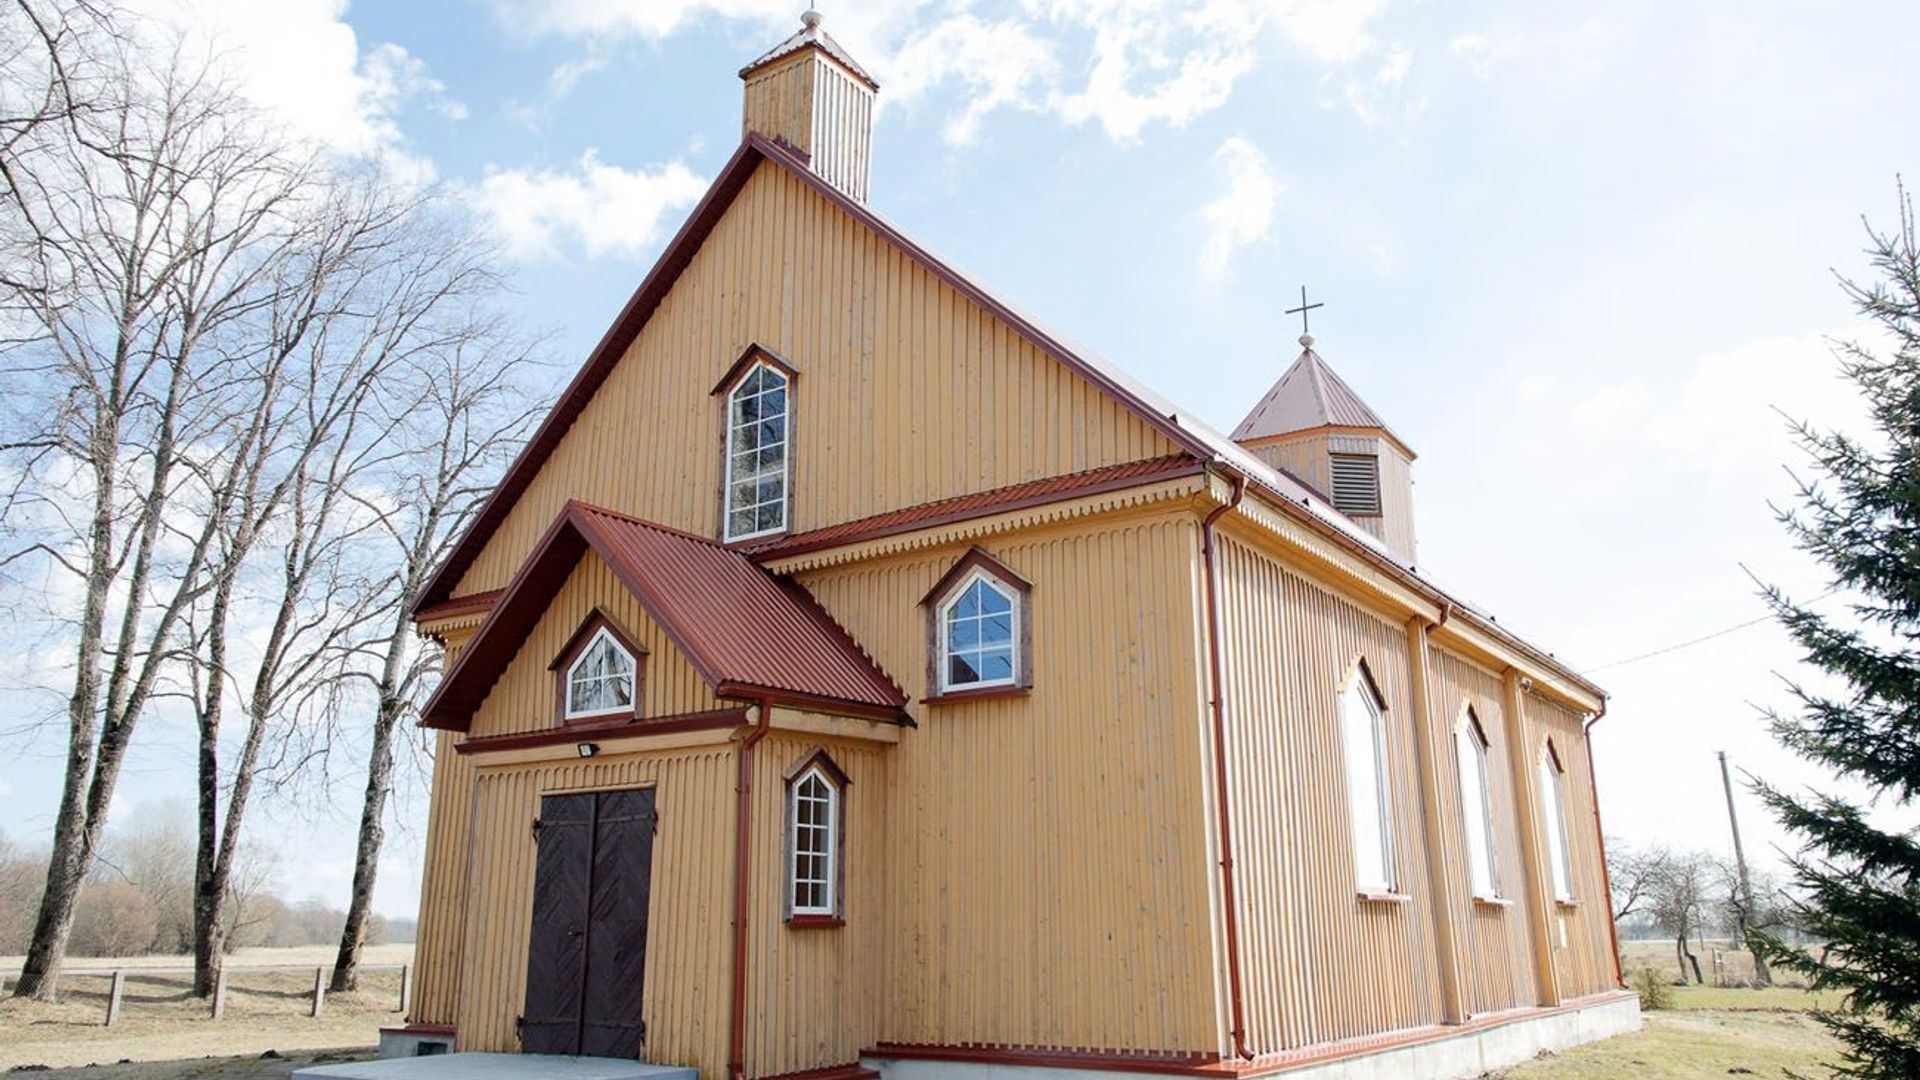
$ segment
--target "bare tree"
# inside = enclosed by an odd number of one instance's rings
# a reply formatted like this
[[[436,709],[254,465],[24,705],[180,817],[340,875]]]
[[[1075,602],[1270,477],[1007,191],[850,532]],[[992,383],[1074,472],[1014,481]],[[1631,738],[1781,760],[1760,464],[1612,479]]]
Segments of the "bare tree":
[[[3,349],[0,374],[10,385],[0,451],[8,456],[11,488],[0,493],[0,568],[41,574],[76,594],[69,610],[51,603],[46,618],[64,626],[72,647],[71,684],[66,698],[67,760],[46,882],[16,996],[52,997],[66,949],[79,889],[88,873],[133,731],[156,693],[188,611],[207,588],[207,570],[257,429],[249,424],[249,378],[229,339],[261,305],[296,234],[288,219],[305,187],[305,167],[266,139],[240,104],[179,50],[159,56],[121,47],[113,56],[122,98],[60,124],[67,137],[38,140],[13,163],[5,209],[13,220],[33,222],[31,258],[11,262],[0,320],[25,329]]]
[[[1686,983],[1689,967],[1695,982],[1705,984],[1698,956],[1692,951],[1689,939],[1704,927],[1710,901],[1712,861],[1700,852],[1667,853],[1659,871],[1651,877],[1647,909],[1652,922],[1673,937],[1682,984]]]
[[[1663,847],[1640,848],[1631,845],[1622,838],[1609,836],[1603,841],[1606,851],[1614,919],[1618,922],[1645,914],[1660,876],[1664,871],[1671,854]]]
[[[411,626],[411,611],[432,573],[444,560],[541,412],[518,385],[533,347],[498,321],[470,311],[454,325],[459,331],[442,347],[417,356],[420,397],[409,406],[400,434],[405,451],[394,461],[387,486],[366,509],[379,526],[388,576],[379,630],[356,646],[373,699],[371,739],[351,895],[332,976],[333,991],[353,990],[361,948],[368,943],[371,912],[401,722],[416,716],[439,661],[438,650],[425,649]]]

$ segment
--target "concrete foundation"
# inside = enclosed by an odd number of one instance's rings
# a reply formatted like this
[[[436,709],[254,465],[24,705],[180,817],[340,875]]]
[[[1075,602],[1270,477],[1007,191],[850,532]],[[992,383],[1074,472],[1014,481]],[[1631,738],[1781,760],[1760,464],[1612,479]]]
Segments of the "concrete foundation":
[[[614,1059],[489,1053],[458,1053],[394,1058],[373,1061],[309,1067],[293,1073],[294,1080],[698,1080],[697,1071],[688,1067],[655,1065]]]
[[[1384,1046],[1356,1042],[1348,1053],[1338,1043],[1307,1049],[1295,1063],[1282,1060],[1247,1070],[1246,1077],[1274,1075],[1290,1080],[1461,1080],[1531,1059],[1537,1055],[1637,1030],[1641,1022],[1637,996],[1622,994],[1546,1012],[1531,1011],[1509,1019],[1495,1017],[1454,1029],[1438,1029],[1429,1036],[1415,1036]],[[1163,1074],[1036,1065],[870,1057],[861,1063],[880,1072],[882,1080],[1118,1080],[1130,1076],[1145,1078]]]
[[[379,1035],[378,1054],[380,1058],[414,1057],[452,1053],[454,1037],[451,1032],[405,1026],[382,1028]]]

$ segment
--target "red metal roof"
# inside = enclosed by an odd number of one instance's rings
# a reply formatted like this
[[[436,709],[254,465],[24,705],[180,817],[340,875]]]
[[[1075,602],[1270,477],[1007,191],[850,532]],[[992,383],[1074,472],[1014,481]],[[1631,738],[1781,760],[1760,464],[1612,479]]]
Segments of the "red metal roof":
[[[1230,435],[1236,442],[1331,426],[1386,429],[1385,422],[1352,390],[1312,348],[1308,346]]]
[[[906,696],[797,583],[769,574],[742,553],[701,537],[571,500],[509,585],[424,710],[423,725],[463,730],[569,573],[589,547],[598,553],[685,655],[697,672],[723,697],[750,698],[764,694],[781,701],[902,719]]]
[[[999,513],[1202,472],[1203,465],[1191,455],[1181,453],[1041,479],[923,504],[744,546],[755,558],[763,561]]]

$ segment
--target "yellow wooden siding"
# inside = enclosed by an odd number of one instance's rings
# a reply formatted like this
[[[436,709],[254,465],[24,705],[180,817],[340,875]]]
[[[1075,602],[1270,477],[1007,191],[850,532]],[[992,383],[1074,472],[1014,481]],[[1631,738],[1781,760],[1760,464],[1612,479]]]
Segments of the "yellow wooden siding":
[[[1412,490],[1411,462],[1391,441],[1381,437],[1343,432],[1322,431],[1252,443],[1247,449],[1272,467],[1286,471],[1322,493],[1331,493],[1331,453],[1373,454],[1378,458],[1382,515],[1353,518],[1354,522],[1410,564],[1418,560]]]
[[[416,938],[412,995],[407,1019],[409,1023],[447,1025],[456,1023],[461,981],[460,960],[463,945],[470,801],[474,776],[470,761],[452,749],[460,734],[442,731],[434,737],[434,764]]]
[[[829,740],[806,740],[776,736],[763,740],[755,749],[750,944],[753,961],[747,988],[747,1074],[769,1076],[855,1061],[879,1036],[884,950],[885,843],[888,751],[879,747]],[[785,922],[787,835],[787,775],[795,766],[823,746],[849,778],[842,805],[841,906],[846,925],[836,928],[792,929]]]
[[[660,626],[651,618],[598,553],[588,548],[471,719],[470,736],[479,737],[548,729],[556,725],[556,675],[548,667],[596,607],[625,633],[635,645],[647,651],[642,691],[643,717],[658,717],[715,709],[724,705]]]
[[[1442,744],[1436,748],[1446,851],[1458,879],[1456,923],[1460,935],[1461,971],[1469,1014],[1480,1014],[1535,1004],[1535,986],[1526,920],[1529,916],[1511,778],[1510,747],[1505,732],[1501,677],[1448,651],[1430,649],[1432,713]],[[1506,906],[1473,903],[1457,762],[1452,735],[1470,705],[1488,739],[1488,773],[1491,792],[1496,884]]]
[[[643,1014],[647,1027],[646,1060],[695,1066],[709,1077],[724,1075],[727,1059],[735,752],[730,744],[648,754],[621,754],[611,749],[595,759],[481,768],[475,802],[472,885],[467,895],[466,971],[458,1015],[458,1049],[509,1052],[519,1049],[514,1020],[523,1013],[535,853],[532,827],[542,794],[654,786],[659,823],[653,854]]]
[[[895,746],[886,780],[886,957],[882,968],[883,1038],[891,1042],[1204,1051],[1218,1049],[1207,829],[1212,819],[1201,791],[1202,658],[1195,644],[1195,529],[1190,514],[1015,535],[983,546],[1032,583],[1033,686],[1028,695],[914,708],[919,723]],[[966,549],[952,546],[802,574],[801,582],[918,697],[924,691],[927,624],[918,600]]]
[[[1416,736],[1410,713],[1407,637],[1403,627],[1346,601],[1243,542],[1223,534],[1218,555],[1233,843],[1248,1040],[1256,1054],[1441,1021],[1416,772]],[[1337,698],[1358,658],[1364,658],[1385,699],[1393,852],[1399,891],[1412,898],[1404,903],[1360,901],[1357,896]]]
[[[1610,901],[1606,885],[1588,758],[1590,752],[1580,715],[1535,694],[1524,698],[1537,753],[1550,736],[1565,771],[1563,787],[1567,839],[1575,906],[1554,904],[1549,936],[1562,999],[1571,999],[1616,988]]]
[[[742,135],[756,133],[787,144],[805,153],[812,153],[814,132],[813,119],[814,68],[819,62],[810,50],[804,50],[752,73],[745,81]]]
[[[749,343],[757,342],[789,358],[801,371],[794,387],[792,529],[803,530],[969,492],[1171,453],[1175,449],[1164,435],[907,258],[778,166],[762,165],[455,589],[457,596],[504,585],[568,498],[575,497],[705,535],[717,535],[721,491],[722,401],[708,392]]]
[[[818,59],[814,65],[814,130],[809,165],[818,174],[859,201],[865,202],[868,196],[872,120],[874,93],[836,64]]]

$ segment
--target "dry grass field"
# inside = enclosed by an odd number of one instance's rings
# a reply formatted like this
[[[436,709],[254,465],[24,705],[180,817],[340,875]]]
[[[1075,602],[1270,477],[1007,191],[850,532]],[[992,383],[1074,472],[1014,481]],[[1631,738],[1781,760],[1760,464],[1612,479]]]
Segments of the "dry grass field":
[[[190,995],[188,975],[137,975],[137,970],[188,966],[185,957],[156,957],[75,961],[57,1005],[0,999],[0,1073],[23,1066],[76,1067],[96,1065],[83,1074],[94,1080],[145,1080],[177,1076],[266,1077],[287,1075],[289,1061],[259,1058],[269,1050],[284,1055],[325,1050],[365,1052],[377,1042],[378,1027],[398,1022],[399,971],[388,970],[363,973],[360,991],[328,996],[320,1019],[309,1016],[314,967],[331,964],[331,948],[240,950],[231,959],[225,1018],[216,1022],[208,1017],[206,1003]],[[112,1028],[103,1027],[109,978],[78,973],[117,967],[128,969],[120,1021]],[[367,950],[366,964],[410,963],[412,945],[388,945]],[[17,973],[20,958],[0,958],[0,972]],[[241,1066],[211,1060],[240,1058]],[[249,971],[268,966],[298,970]],[[123,1061],[155,1065],[118,1066]],[[216,1064],[229,1071],[210,1072]]]

